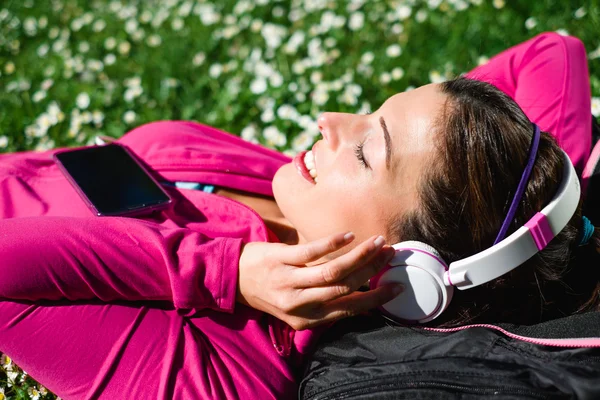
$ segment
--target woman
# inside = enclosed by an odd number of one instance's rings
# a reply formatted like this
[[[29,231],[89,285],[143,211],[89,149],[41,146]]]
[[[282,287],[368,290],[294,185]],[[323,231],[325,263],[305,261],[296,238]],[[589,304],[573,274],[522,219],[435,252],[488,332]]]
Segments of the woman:
[[[118,140],[132,149],[164,180],[199,182],[218,186],[217,195],[182,189],[169,189],[176,199],[174,209],[138,219],[92,217],[46,153],[27,153],[2,156],[3,220],[0,225],[4,244],[0,253],[0,307],[0,348],[33,376],[64,398],[124,397],[193,398],[295,398],[297,367],[318,337],[318,329],[308,329],[379,306],[393,298],[401,287],[384,287],[366,292],[355,291],[389,261],[394,251],[386,244],[408,239],[422,240],[437,248],[448,262],[491,246],[522,171],[532,133],[529,121],[508,97],[486,84],[461,80],[394,95],[371,115],[324,114],[318,119],[324,139],[316,143],[306,161],[289,158],[205,126],[181,122],[161,122],[140,127]],[[580,172],[590,151],[590,99],[584,48],[577,39],[546,33],[505,52],[469,76],[492,82],[514,99],[543,130],[553,132]],[[447,323],[496,318],[509,321],[535,320],[585,308],[597,279],[581,280],[579,272],[568,274],[566,264],[580,228],[581,216],[577,212],[570,225],[552,242],[551,247],[512,273],[486,285],[496,290],[482,301],[478,289],[460,293],[441,321]],[[546,133],[525,196],[511,229],[517,228],[553,196],[561,169],[560,149]],[[566,307],[518,311],[501,299],[506,291],[537,306],[564,298],[572,299]],[[561,279],[581,283],[582,294],[574,299],[557,283]]]

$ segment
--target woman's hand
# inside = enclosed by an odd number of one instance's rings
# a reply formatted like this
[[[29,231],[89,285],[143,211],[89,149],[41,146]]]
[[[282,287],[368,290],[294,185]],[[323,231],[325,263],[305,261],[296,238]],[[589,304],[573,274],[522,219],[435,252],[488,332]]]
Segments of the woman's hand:
[[[246,244],[243,248],[239,263],[239,278],[237,301],[270,314],[285,322],[296,330],[311,328],[317,325],[364,312],[390,301],[403,290],[400,286],[389,285],[365,292],[355,292],[359,287],[374,275],[392,259],[395,250],[390,246],[384,246],[384,237],[372,237],[347,253],[336,258],[316,265],[307,265],[349,244],[354,238],[353,234],[338,234],[304,244],[292,245],[277,243],[251,242]]]

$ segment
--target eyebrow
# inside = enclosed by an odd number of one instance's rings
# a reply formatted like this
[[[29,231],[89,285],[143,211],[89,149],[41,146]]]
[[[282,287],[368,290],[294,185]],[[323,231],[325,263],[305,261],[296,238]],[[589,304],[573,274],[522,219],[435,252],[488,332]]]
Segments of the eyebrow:
[[[386,158],[386,169],[388,169],[389,171],[391,156],[391,138],[385,121],[382,115],[379,119],[384,135],[385,140]]]

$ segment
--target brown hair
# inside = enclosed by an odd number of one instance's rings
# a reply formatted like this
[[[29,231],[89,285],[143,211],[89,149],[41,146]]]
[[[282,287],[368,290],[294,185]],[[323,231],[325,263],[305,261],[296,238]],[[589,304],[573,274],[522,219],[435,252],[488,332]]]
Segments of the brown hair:
[[[491,246],[504,220],[527,161],[533,130],[532,124],[519,107],[512,99],[490,84],[464,78],[459,78],[441,84],[441,90],[448,98],[444,109],[436,123],[438,151],[432,167],[419,183],[419,206],[391,223],[389,236],[394,240],[418,240],[433,246],[448,263],[467,257]],[[600,267],[594,246],[578,247],[581,222],[581,202],[575,214],[567,226],[541,251],[524,264],[505,275],[486,284],[465,291],[455,290],[453,299],[447,311],[430,324],[441,326],[451,326],[472,322],[503,322],[530,324],[596,308],[600,302],[598,298]],[[512,233],[546,205],[554,195],[562,178],[563,159],[562,152],[550,134],[542,132],[535,162],[526,190],[508,233]],[[600,233],[598,229],[591,240],[600,247]]]

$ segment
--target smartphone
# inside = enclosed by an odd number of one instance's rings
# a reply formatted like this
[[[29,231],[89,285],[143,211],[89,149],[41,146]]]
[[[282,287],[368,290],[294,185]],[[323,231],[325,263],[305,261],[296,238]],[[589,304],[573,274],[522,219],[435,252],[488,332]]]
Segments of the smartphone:
[[[138,215],[169,207],[173,201],[168,194],[136,158],[134,154],[125,146],[116,143],[112,143],[107,145],[63,150],[54,154],[54,159],[59,167],[93,213],[98,216],[131,216]]]

